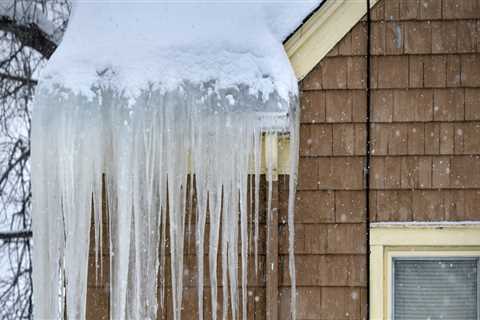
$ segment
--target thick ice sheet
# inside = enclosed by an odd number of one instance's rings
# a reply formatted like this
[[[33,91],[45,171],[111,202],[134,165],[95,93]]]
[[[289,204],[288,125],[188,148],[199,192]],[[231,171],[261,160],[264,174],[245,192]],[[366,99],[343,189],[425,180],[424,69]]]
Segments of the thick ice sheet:
[[[63,88],[40,88],[37,94],[32,137],[33,154],[32,163],[34,202],[34,277],[35,291],[35,315],[39,318],[51,318],[63,313],[58,294],[66,286],[66,311],[70,319],[84,319],[85,311],[90,222],[93,203],[95,227],[95,248],[100,255],[101,231],[102,176],[105,175],[109,213],[111,308],[111,319],[155,319],[157,311],[157,273],[160,263],[160,283],[165,278],[163,257],[159,262],[159,253],[169,251],[175,320],[181,318],[184,245],[189,180],[194,173],[196,204],[195,234],[198,271],[198,308],[203,311],[203,289],[204,243],[209,249],[210,286],[215,289],[219,283],[215,271],[222,264],[223,306],[226,311],[229,299],[232,316],[239,315],[240,305],[245,312],[247,293],[248,237],[247,226],[254,223],[258,229],[258,203],[255,209],[255,221],[248,220],[247,207],[248,177],[253,163],[262,158],[262,149],[258,147],[262,133],[269,130],[264,125],[264,117],[254,112],[213,112],[224,98],[213,92],[205,99],[202,92],[188,87],[165,93],[157,89],[145,90],[131,107],[128,98],[109,88],[100,88],[95,99],[90,100]],[[298,136],[295,129],[297,99],[292,96],[288,102],[290,125],[283,130],[290,132],[292,143],[291,158],[295,164]],[[211,289],[211,309],[217,310],[217,292]],[[259,185],[256,181],[254,193],[255,203],[259,198]],[[209,235],[205,231],[207,216],[209,216]],[[167,233],[169,238],[169,249],[164,246]],[[217,263],[218,251],[221,250],[221,261]],[[292,167],[292,182],[297,168]]]

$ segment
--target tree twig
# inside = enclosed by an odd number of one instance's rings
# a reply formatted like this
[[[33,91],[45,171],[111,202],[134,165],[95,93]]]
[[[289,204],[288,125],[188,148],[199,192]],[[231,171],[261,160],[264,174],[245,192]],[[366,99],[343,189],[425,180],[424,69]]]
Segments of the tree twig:
[[[0,240],[8,241],[12,240],[21,239],[26,239],[31,238],[33,233],[32,232],[31,230],[21,230],[17,231],[10,231],[0,232]]]
[[[53,53],[57,47],[57,45],[38,25],[34,23],[24,24],[20,23],[8,16],[0,16],[0,30],[14,34],[17,38],[23,45],[31,48],[37,51],[41,54],[46,58],[49,58]]]
[[[35,85],[37,84],[37,80],[20,76],[12,75],[0,72],[0,79],[4,79],[8,80],[17,81],[33,85]]]

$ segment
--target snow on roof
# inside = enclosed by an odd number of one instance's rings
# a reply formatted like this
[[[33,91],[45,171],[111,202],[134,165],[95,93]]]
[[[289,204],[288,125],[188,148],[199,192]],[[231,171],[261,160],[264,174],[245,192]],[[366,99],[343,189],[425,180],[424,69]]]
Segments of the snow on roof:
[[[297,81],[281,43],[321,1],[255,2],[192,2],[114,1],[85,1],[77,0],[74,5],[68,28],[61,45],[52,58],[44,72],[45,78],[61,83],[69,88],[88,94],[92,85],[108,70],[109,82],[129,92],[134,92],[151,82],[158,83],[165,90],[175,89],[183,82],[200,83],[214,81],[216,89],[237,87],[244,84],[253,93],[262,93],[264,98],[275,92],[287,100],[289,94],[297,94]]]

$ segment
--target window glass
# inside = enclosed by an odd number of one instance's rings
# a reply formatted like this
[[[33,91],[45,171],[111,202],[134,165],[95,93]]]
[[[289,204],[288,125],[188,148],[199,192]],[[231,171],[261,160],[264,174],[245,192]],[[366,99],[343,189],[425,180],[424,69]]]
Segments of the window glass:
[[[475,320],[479,319],[478,310],[479,293],[478,272],[479,258],[400,258],[394,258],[393,265],[393,314],[395,320],[436,319],[452,319]]]

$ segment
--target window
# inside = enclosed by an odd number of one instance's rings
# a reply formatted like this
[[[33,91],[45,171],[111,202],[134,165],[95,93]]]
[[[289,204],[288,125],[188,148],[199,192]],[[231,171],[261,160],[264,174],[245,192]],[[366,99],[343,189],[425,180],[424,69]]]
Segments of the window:
[[[371,313],[371,319],[413,320],[418,319],[466,319],[476,320],[480,319],[480,223],[463,224],[455,223],[434,224],[430,223],[378,223],[371,225],[370,249]]]

